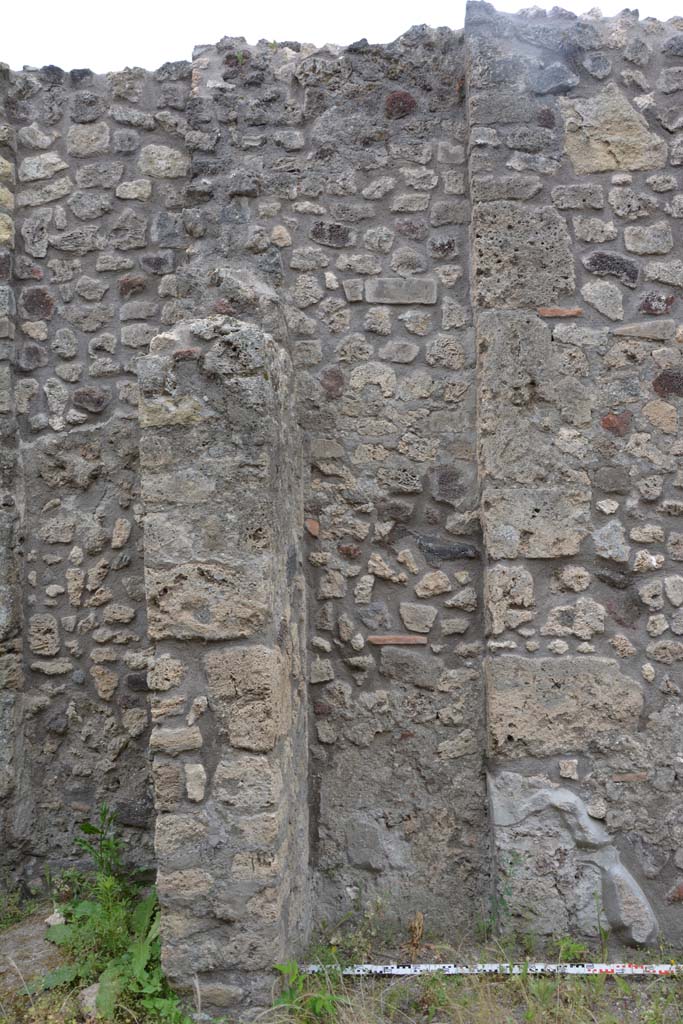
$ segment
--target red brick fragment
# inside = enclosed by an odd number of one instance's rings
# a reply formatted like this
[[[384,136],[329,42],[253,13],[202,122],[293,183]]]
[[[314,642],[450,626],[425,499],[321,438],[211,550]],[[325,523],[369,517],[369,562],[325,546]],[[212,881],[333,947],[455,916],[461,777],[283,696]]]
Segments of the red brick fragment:
[[[539,307],[536,312],[539,316],[551,318],[572,317],[583,316],[583,309],[579,307],[572,307],[568,308],[560,307]]]
[[[427,637],[422,636],[394,634],[396,635],[372,635],[367,637],[368,643],[376,646],[397,645],[427,645]]]
[[[621,413],[609,413],[602,417],[601,422],[603,428],[618,436],[624,436],[629,431],[633,416],[631,412],[626,410]]]
[[[305,518],[304,523],[305,527],[311,537],[318,538],[320,533],[320,524],[318,520],[313,518]]]

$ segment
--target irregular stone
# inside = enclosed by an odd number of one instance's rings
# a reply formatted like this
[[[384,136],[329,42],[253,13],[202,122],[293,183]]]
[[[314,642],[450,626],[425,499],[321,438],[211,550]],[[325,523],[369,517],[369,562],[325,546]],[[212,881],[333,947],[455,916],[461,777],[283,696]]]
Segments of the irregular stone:
[[[664,254],[670,252],[673,247],[673,237],[669,224],[663,220],[647,226],[627,226],[624,230],[624,244],[628,251],[640,254]]]
[[[532,71],[529,76],[529,86],[532,92],[541,95],[563,95],[579,84],[579,77],[565,65],[559,62],[554,62],[541,69]]]
[[[414,589],[417,597],[426,598],[437,596],[441,594],[451,592],[452,586],[448,576],[442,571],[438,570],[424,575],[416,585]]]
[[[638,280],[639,267],[637,263],[633,260],[614,252],[596,251],[582,258],[583,265],[589,272],[601,276],[615,276],[630,288],[635,288]]]
[[[51,178],[61,171],[67,169],[68,164],[54,151],[24,158],[19,165],[18,172],[19,181],[29,182]]]
[[[630,547],[626,541],[626,535],[623,525],[614,519],[591,534],[596,552],[602,558],[619,562],[627,562],[630,555]]]
[[[436,607],[422,604],[411,604],[403,601],[399,606],[399,612],[402,620],[406,628],[414,632],[421,633],[427,633],[431,630],[437,615],[438,610]]]
[[[655,291],[650,291],[643,296],[638,307],[639,312],[657,316],[669,314],[675,300],[675,296]]]
[[[31,652],[36,655],[49,656],[58,654],[61,646],[57,620],[50,614],[37,614],[30,617],[28,627],[28,641]]]
[[[507,629],[515,629],[534,618],[534,597],[533,578],[527,570],[519,566],[493,565],[485,575],[485,600],[487,615],[490,621],[490,631],[494,636],[503,633]]]
[[[591,98],[560,99],[559,103],[565,125],[565,148],[570,158],[575,174],[582,174],[613,170],[653,170],[665,166],[667,158],[667,144],[650,131],[644,117],[633,108],[624,94],[614,83],[610,83],[600,92]]]
[[[190,167],[190,159],[189,154],[165,145],[150,144],[141,149],[137,164],[138,171],[141,175],[156,178],[179,178],[187,175]]]
[[[674,338],[676,323],[672,320],[653,321],[622,325],[611,332],[616,336],[620,336],[645,339],[656,341],[666,341]]]
[[[573,224],[576,237],[582,241],[594,243],[602,243],[616,238],[618,233],[617,229],[613,222],[609,221],[604,221],[598,218],[592,217],[580,217],[578,216],[573,218]]]
[[[73,125],[68,129],[66,137],[66,146],[68,154],[79,158],[107,153],[110,147],[110,132],[109,125],[105,122],[99,122],[91,124]]]
[[[679,260],[671,260],[669,261],[656,261],[646,264],[645,269],[645,276],[647,280],[656,281],[666,284],[683,287],[683,261]]]
[[[316,221],[312,226],[310,233],[310,237],[315,241],[323,245],[335,248],[341,248],[354,245],[356,240],[356,233],[346,225],[328,221]]]
[[[586,301],[601,313],[613,321],[622,320],[624,315],[622,293],[617,285],[607,282],[590,281],[581,288],[581,294]]]

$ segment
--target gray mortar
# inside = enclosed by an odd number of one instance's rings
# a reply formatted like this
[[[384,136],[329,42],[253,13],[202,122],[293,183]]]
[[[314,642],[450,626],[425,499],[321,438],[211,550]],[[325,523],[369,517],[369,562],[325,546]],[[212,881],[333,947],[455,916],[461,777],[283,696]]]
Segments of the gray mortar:
[[[123,821],[130,862],[158,865],[166,970],[189,993],[197,973],[206,1008],[247,1010],[269,998],[269,964],[302,951],[311,928],[378,896],[399,923],[421,909],[430,930],[458,938],[490,916],[496,886],[506,893],[509,928],[596,935],[595,895],[616,940],[682,941],[683,832],[680,795],[683,572],[680,304],[683,130],[676,97],[683,87],[683,20],[575,17],[564,11],[501,15],[486,3],[470,3],[464,31],[415,27],[393,44],[322,48],[229,39],[196,49],[193,61],[103,75],[47,68],[0,74],[0,422],[3,559],[0,577],[0,855],[2,866],[29,880],[72,862],[74,826],[107,799]]]

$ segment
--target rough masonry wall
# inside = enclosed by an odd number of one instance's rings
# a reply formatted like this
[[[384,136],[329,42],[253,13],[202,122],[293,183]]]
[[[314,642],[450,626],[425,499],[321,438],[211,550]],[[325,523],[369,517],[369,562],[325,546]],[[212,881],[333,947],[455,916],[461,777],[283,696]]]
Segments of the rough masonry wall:
[[[142,578],[137,425],[137,362],[161,324],[176,320],[172,282],[177,253],[187,244],[180,210],[190,154],[168,144],[189,94],[190,64],[167,65],[153,76],[139,69],[103,76],[77,70],[68,75],[55,68],[8,76],[5,105],[16,132],[15,254],[13,272],[17,326],[13,357],[20,442],[25,686],[23,702],[23,754],[14,816],[3,852],[20,851],[24,874],[39,876],[48,857],[54,866],[73,855],[72,826],[104,800],[114,804],[122,824],[137,831],[130,834],[131,858],[143,864],[153,860],[147,833],[153,822],[146,747],[148,722],[146,671],[151,649],[147,636]]]
[[[677,316],[681,290],[683,24],[533,11],[509,17],[474,2],[463,31],[415,27],[390,46],[313,47],[229,39],[196,50],[193,61],[102,76],[44,68],[0,76],[0,425],[2,429],[0,767],[3,863],[30,878],[68,861],[74,823],[108,799],[126,827],[131,860],[158,863],[167,971],[183,991],[197,973],[206,1005],[222,1008],[264,1001],[268,964],[302,949],[311,926],[378,898],[401,923],[419,909],[432,930],[459,935],[493,914],[507,927],[595,936],[600,925],[628,943],[680,938],[683,855],[680,796],[683,558],[679,415],[683,376]]]
[[[467,23],[473,297],[477,331],[481,510],[486,556],[487,694],[489,780],[500,893],[507,892],[508,924],[542,934],[569,932],[596,935],[601,925],[629,943],[681,937],[681,799],[680,795],[682,586],[680,434],[681,337],[676,318],[683,272],[677,253],[681,244],[679,91],[683,86],[683,34],[628,12],[612,20],[577,19],[568,13],[499,16],[488,4],[469,6]]]

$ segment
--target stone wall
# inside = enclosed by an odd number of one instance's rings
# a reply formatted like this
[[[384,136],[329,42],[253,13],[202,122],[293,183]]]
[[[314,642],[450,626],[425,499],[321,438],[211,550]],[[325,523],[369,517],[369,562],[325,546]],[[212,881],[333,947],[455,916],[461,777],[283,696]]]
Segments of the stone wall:
[[[512,16],[473,2],[463,30],[413,28],[393,44],[323,48],[228,39],[196,49],[193,61],[102,76],[50,67],[0,76],[0,324],[3,532],[0,718],[1,864],[29,879],[70,862],[73,826],[107,799],[124,826],[131,861],[157,864],[167,972],[183,991],[199,984],[205,1007],[243,1006],[267,999],[269,963],[302,950],[311,927],[379,897],[400,923],[420,909],[433,932],[466,934],[493,916],[506,928],[596,936],[601,926],[623,942],[680,941],[683,862],[680,795],[683,560],[679,409],[683,388],[677,307],[683,286],[681,260],[683,23],[528,12]]]

